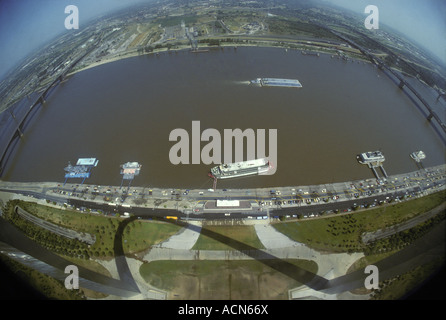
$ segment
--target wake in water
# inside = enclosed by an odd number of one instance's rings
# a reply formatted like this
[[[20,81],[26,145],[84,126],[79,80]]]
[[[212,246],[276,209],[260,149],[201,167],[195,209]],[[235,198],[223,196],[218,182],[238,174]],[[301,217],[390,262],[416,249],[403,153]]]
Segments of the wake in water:
[[[233,81],[232,83],[234,84],[241,85],[250,85],[250,81]]]

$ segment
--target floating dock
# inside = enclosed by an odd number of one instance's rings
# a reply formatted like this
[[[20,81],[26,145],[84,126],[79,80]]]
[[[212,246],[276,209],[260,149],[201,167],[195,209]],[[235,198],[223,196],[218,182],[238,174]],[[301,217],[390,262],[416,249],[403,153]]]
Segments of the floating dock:
[[[250,81],[251,84],[258,85],[262,87],[284,87],[301,88],[302,84],[296,79],[291,79],[271,78],[258,78]]]
[[[99,161],[95,158],[79,158],[77,162],[74,166],[69,162],[67,167],[64,168],[65,172],[66,172],[65,176],[65,180],[64,184],[66,183],[67,179],[72,178],[83,178],[82,185],[85,180],[86,179],[90,177],[92,168],[96,167]]]
[[[410,157],[413,159],[417,162],[419,163],[420,162],[426,158],[426,156],[424,152],[422,151],[417,151],[412,153],[411,152]]]
[[[379,180],[381,179],[376,170],[379,167],[385,178],[389,177],[388,176],[382,164],[385,160],[385,158],[381,151],[374,151],[372,152],[367,152],[359,154],[356,158],[360,164],[366,164],[372,171],[377,179]]]
[[[123,177],[121,184],[121,189],[124,180],[129,180],[129,186],[127,187],[130,187],[131,182],[134,178],[135,176],[139,175],[142,165],[137,162],[128,162],[126,163],[121,165],[121,173]]]
[[[421,151],[417,151],[410,154],[410,156],[416,163],[419,169],[423,169],[422,159],[423,161],[426,157],[425,153],[424,152],[420,150]]]

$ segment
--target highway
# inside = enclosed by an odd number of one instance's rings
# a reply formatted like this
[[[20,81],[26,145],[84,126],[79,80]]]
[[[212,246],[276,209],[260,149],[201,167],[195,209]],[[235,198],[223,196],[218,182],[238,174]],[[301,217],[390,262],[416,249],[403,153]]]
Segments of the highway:
[[[24,183],[0,181],[0,194],[20,194],[22,199],[43,203],[49,202],[58,206],[72,206],[81,211],[102,212],[106,214],[112,214],[128,212],[135,216],[122,221],[116,236],[115,261],[120,280],[115,280],[84,270],[80,271],[88,281],[85,286],[91,289],[120,296],[135,296],[141,292],[134,279],[134,275],[123,253],[121,236],[126,225],[136,219],[150,219],[177,216],[179,225],[189,225],[187,219],[256,219],[266,217],[276,219],[281,216],[290,217],[299,215],[302,219],[314,219],[321,215],[354,213],[355,208],[378,206],[387,202],[397,202],[445,190],[446,164],[404,174],[390,176],[384,181],[369,179],[335,184],[311,186],[274,188],[273,192],[269,189],[235,190],[182,190],[133,187],[129,190],[111,186],[63,185],[53,182],[34,182]],[[317,275],[289,266],[282,256],[290,250],[299,256],[308,251],[317,260],[319,266],[342,269],[342,264],[333,264],[330,256],[326,254],[320,255],[304,247],[280,248],[273,250],[257,250],[237,241],[231,241],[235,249],[265,264],[272,259],[279,260],[281,265],[275,265],[275,269],[292,278],[306,283],[306,290],[293,292],[291,299],[298,298],[298,294],[311,296],[316,292],[333,295],[363,286],[364,273],[362,270],[330,279],[325,276],[326,271]],[[389,279],[407,271],[422,260],[424,264],[434,257],[441,248],[437,244],[431,248],[431,242],[405,248],[399,253],[379,262],[380,279]],[[49,259],[47,250],[33,243],[19,232],[11,231],[12,226],[0,219],[0,241],[6,242],[9,246],[27,253],[32,252],[37,260],[43,260],[61,270],[68,263],[53,255]],[[252,205],[245,212],[238,208],[227,208],[210,211],[204,206],[197,211],[182,207],[178,204],[188,204],[192,209],[216,199],[242,199]],[[207,235],[222,241],[222,236],[206,229]],[[164,257],[165,251],[157,253]],[[167,249],[169,255],[173,250]]]
[[[84,233],[75,231],[71,229],[65,228],[58,225],[39,218],[29,213],[25,210],[16,205],[14,210],[18,215],[36,225],[44,229],[51,231],[51,232],[70,239],[76,239],[80,241],[84,242],[90,245],[94,244],[96,240],[94,235]]]
[[[422,196],[445,189],[446,165],[441,165],[408,173],[390,176],[384,180],[368,179],[348,182],[308,186],[249,189],[190,189],[166,189],[141,187],[121,188],[114,186],[105,186],[70,184],[63,185],[56,182],[39,183],[35,182],[24,183],[0,181],[0,192],[20,194],[31,199],[40,199],[65,207],[71,207],[84,212],[101,213],[112,215],[128,213],[143,219],[160,218],[167,216],[175,216],[184,220],[225,219],[278,219],[283,216],[287,218],[312,218],[340,213],[347,213],[356,210]],[[238,200],[241,206],[223,207],[217,205],[217,200]]]

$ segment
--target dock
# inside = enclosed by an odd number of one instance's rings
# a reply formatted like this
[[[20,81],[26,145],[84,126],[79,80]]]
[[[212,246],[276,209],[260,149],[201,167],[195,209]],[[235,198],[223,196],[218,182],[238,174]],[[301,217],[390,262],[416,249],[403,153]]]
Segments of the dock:
[[[83,179],[81,184],[83,184],[86,179],[90,177],[92,168],[96,167],[98,163],[99,159],[98,161],[96,158],[79,158],[77,162],[74,166],[69,162],[67,167],[64,168],[65,172],[66,172],[64,186],[68,179],[73,178],[81,178]]]
[[[142,165],[137,162],[128,162],[126,163],[121,165],[121,173],[123,176],[120,188],[121,190],[124,180],[129,180],[128,190],[130,187],[130,185],[135,176],[139,175]]]
[[[373,152],[367,152],[359,154],[356,158],[360,164],[366,164],[372,171],[377,180],[381,180],[381,178],[378,173],[376,169],[376,168],[380,168],[380,169],[382,173],[385,178],[388,178],[387,172],[385,170],[383,166],[383,162],[385,161],[385,158],[381,151],[375,151]]]
[[[420,150],[421,151],[417,151],[410,154],[410,157],[416,162],[417,166],[419,169],[423,169],[424,168],[422,162],[426,157],[425,153],[424,152]]]

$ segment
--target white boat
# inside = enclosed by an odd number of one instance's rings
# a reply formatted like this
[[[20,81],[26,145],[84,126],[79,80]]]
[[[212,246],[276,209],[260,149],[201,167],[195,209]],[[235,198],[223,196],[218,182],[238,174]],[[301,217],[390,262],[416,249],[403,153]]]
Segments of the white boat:
[[[385,158],[381,151],[375,151],[371,152],[367,152],[357,155],[357,159],[359,163],[364,164],[368,164],[374,162],[381,162],[385,161]]]
[[[221,179],[240,177],[244,176],[253,175],[263,174],[268,172],[270,168],[270,163],[267,158],[258,159],[233,163],[223,164],[212,168],[210,173],[214,178]]]

